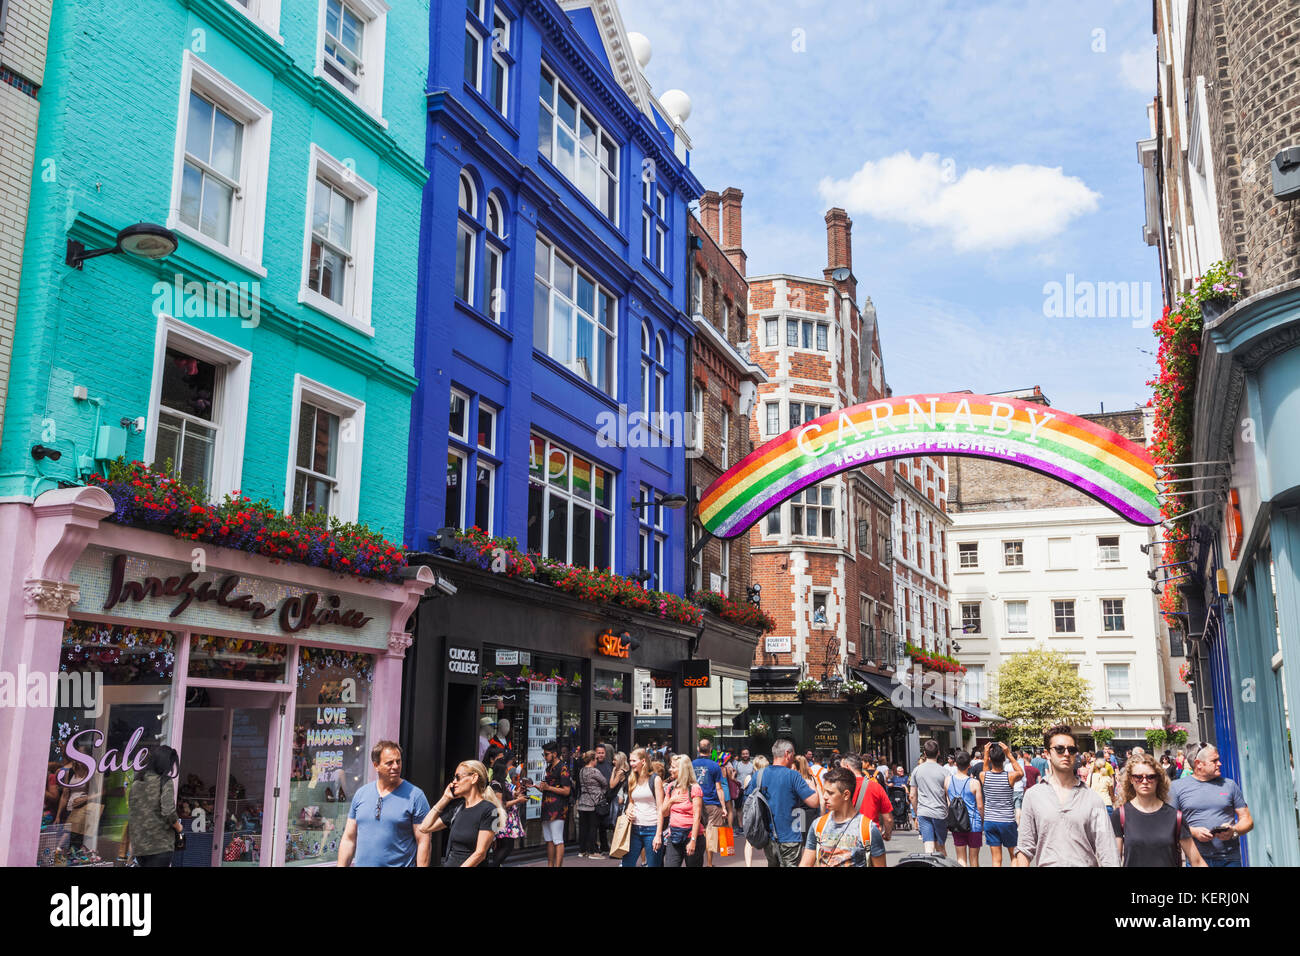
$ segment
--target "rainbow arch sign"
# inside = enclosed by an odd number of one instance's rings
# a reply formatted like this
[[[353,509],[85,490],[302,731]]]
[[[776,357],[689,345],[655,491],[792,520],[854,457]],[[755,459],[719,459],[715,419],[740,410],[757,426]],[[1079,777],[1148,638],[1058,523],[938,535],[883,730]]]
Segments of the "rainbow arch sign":
[[[835,474],[881,460],[927,455],[968,456],[996,460],[1037,471],[1072,485],[1134,524],[1155,526],[1160,520],[1153,461],[1144,447],[1090,421],[1037,403],[964,393],[891,397],[832,412],[769,440],[719,477],[703,494],[698,513],[705,531],[719,538],[735,538],[792,495]]]

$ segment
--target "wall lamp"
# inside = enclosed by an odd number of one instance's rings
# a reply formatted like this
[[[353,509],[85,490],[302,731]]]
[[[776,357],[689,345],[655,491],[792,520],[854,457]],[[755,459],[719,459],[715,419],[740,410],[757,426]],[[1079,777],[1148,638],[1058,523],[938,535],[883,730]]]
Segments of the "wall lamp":
[[[80,241],[69,239],[66,246],[65,264],[81,271],[85,260],[111,254],[124,253],[139,258],[153,260],[162,259],[176,251],[179,244],[177,237],[171,230],[157,224],[141,222],[124,228],[117,234],[115,246],[88,251]]]
[[[38,444],[32,447],[30,452],[33,459],[37,461],[47,458],[52,461],[58,461],[61,457],[61,451]]]

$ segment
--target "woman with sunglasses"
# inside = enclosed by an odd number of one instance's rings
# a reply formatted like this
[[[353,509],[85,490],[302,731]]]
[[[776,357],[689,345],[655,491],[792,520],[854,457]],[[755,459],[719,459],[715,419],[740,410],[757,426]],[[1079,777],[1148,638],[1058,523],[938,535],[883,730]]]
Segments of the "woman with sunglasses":
[[[442,863],[443,867],[475,867],[484,863],[500,828],[506,825],[507,813],[495,791],[490,787],[487,768],[478,760],[469,760],[458,765],[451,781],[442,796],[426,816],[418,829],[425,834],[445,829],[449,831],[446,852]]]
[[[1177,867],[1181,865],[1180,848],[1192,867],[1208,866],[1200,854],[1181,813],[1168,803],[1170,784],[1167,773],[1146,754],[1136,754],[1129,757],[1122,775],[1121,803],[1111,819],[1118,851],[1124,867]]]

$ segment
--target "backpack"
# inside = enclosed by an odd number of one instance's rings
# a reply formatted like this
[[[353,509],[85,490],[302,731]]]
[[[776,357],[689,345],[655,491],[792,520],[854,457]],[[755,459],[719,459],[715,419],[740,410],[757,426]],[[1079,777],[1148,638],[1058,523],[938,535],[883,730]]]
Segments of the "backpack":
[[[871,829],[872,823],[858,808],[858,812],[860,820],[860,831],[862,844],[869,854],[871,842]],[[828,812],[820,816],[814,824],[814,829],[818,839],[817,860],[820,860],[822,850],[821,846],[823,830],[831,818],[832,814]]]
[[[955,833],[969,833],[972,829],[972,825],[969,810],[964,800],[965,785],[954,800],[950,792],[947,812],[945,820],[948,829]],[[969,779],[965,782],[969,784]]]
[[[773,816],[768,800],[762,788],[763,776],[767,768],[758,771],[753,783],[753,792],[744,804],[742,816],[742,826],[746,841],[757,849],[764,849],[772,837]]]

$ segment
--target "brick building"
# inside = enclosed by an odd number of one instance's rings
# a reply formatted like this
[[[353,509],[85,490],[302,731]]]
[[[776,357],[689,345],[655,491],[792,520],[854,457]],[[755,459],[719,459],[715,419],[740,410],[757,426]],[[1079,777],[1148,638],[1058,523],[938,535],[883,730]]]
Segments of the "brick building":
[[[1188,462],[1168,477],[1197,478],[1185,500],[1193,517],[1186,529],[1195,541],[1187,577],[1178,586],[1184,600],[1182,623],[1200,706],[1193,735],[1218,744],[1224,774],[1236,780],[1256,803],[1255,829],[1242,842],[1247,863],[1274,865],[1300,865],[1293,766],[1300,744],[1288,728],[1287,700],[1300,701],[1300,573],[1300,454],[1294,438],[1300,393],[1300,99],[1293,94],[1300,65],[1300,0],[1155,0],[1152,27],[1157,36],[1157,95],[1148,108],[1151,136],[1137,145],[1146,187],[1145,237],[1159,251],[1166,306],[1177,308],[1177,293],[1188,291],[1211,263],[1228,259],[1243,276],[1244,297],[1221,308],[1204,309]]]
[[[35,151],[40,89],[43,82],[47,40],[52,0],[0,0],[0,430],[3,426],[23,254],[23,243],[35,164]]]
[[[758,650],[751,679],[750,712],[768,719],[776,736],[791,736],[800,749],[877,749],[899,754],[903,741],[892,739],[901,722],[874,717],[841,687],[858,676],[853,668],[888,674],[893,663],[890,515],[893,509],[892,470],[883,464],[839,474],[806,489],[761,519],[750,531],[754,581],[761,586],[762,607],[776,618],[777,628]],[[761,385],[750,429],[756,445],[827,414],[887,394],[873,309],[858,309],[856,280],[852,274],[851,221],[842,208],[826,213],[828,258],[822,279],[779,274],[750,278],[749,317],[753,358],[770,379]],[[887,694],[873,701],[887,708]],[[798,691],[800,680],[817,684]]]

